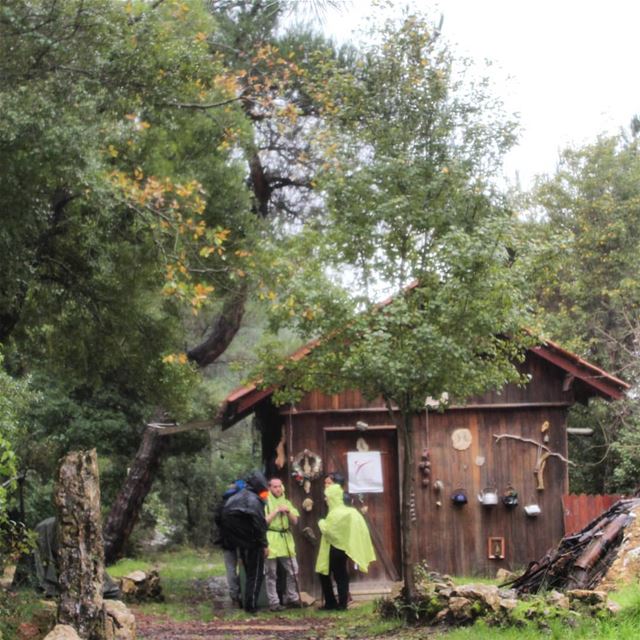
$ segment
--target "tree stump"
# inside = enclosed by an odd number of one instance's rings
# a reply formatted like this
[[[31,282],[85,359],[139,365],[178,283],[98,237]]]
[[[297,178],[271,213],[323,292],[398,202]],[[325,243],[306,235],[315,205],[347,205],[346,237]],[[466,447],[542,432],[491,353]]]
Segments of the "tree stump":
[[[103,608],[104,554],[100,508],[99,476],[96,449],[90,451],[70,452],[60,463],[55,492],[55,503],[58,510],[58,559],[60,598],[58,609],[59,623],[73,626],[82,638],[88,640],[103,640],[105,636],[105,626]]]

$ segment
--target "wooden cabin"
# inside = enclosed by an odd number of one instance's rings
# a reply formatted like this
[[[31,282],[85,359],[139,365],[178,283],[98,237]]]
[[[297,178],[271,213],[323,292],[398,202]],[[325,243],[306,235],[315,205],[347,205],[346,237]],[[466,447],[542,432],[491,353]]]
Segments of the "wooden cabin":
[[[402,453],[395,426],[382,402],[366,402],[357,389],[330,396],[314,390],[295,406],[276,407],[271,401],[273,390],[245,386],[228,395],[224,409],[223,429],[253,413],[262,434],[265,470],[284,479],[287,493],[302,514],[295,533],[302,589],[319,596],[319,585],[314,573],[316,546],[303,531],[307,526],[319,538],[317,520],[325,515],[323,474],[339,470],[347,479],[347,490],[353,494],[354,505],[366,514],[378,558],[367,575],[353,574],[352,591],[385,592],[380,586],[401,579],[400,516],[401,473],[408,471],[416,475],[416,484],[413,533],[418,539],[418,560],[425,560],[432,569],[455,575],[494,575],[498,569],[517,570],[539,558],[563,536],[563,494],[568,493],[567,436],[566,423],[568,408],[597,395],[610,401],[621,397],[629,385],[553,343],[547,342],[529,350],[521,368],[532,377],[526,388],[513,385],[440,411],[428,405],[415,419],[415,469],[401,469]],[[356,477],[358,460],[366,460],[370,470],[363,486]],[[518,498],[504,501],[505,496],[516,492]]]

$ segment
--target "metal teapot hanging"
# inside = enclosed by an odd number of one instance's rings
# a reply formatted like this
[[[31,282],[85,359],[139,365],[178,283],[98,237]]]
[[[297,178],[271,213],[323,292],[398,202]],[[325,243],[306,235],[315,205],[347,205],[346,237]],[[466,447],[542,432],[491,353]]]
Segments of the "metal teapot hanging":
[[[478,495],[478,501],[484,506],[494,506],[498,504],[498,494],[496,488],[492,487],[486,487]]]
[[[458,488],[452,493],[451,498],[453,504],[460,506],[468,503],[468,499],[465,490],[462,488]]]
[[[541,514],[541,508],[537,503],[533,502],[526,505],[524,507],[525,514],[529,517],[534,518]]]
[[[509,484],[506,488],[502,498],[502,501],[505,506],[509,508],[512,508],[518,505],[518,495],[516,491],[513,486]]]

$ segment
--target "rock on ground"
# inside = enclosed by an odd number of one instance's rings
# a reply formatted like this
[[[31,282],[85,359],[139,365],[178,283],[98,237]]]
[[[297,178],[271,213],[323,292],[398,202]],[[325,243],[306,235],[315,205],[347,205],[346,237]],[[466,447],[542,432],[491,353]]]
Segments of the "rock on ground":
[[[81,640],[75,629],[72,626],[63,624],[57,624],[52,630],[43,640]]]
[[[136,640],[136,623],[134,615],[123,602],[115,600],[105,600],[104,604],[106,632],[105,635],[106,640]]]

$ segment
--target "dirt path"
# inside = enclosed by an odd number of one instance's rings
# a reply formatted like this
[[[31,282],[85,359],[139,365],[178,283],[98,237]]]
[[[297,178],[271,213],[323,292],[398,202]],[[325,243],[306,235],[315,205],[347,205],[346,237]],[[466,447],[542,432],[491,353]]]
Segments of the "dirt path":
[[[242,619],[221,617],[211,622],[179,622],[163,617],[152,616],[135,611],[138,638],[145,640],[225,640],[240,638],[244,640],[266,640],[270,639],[289,640],[296,638],[312,640],[325,638],[327,631],[333,626],[332,619],[272,617],[261,619],[259,615]]]

